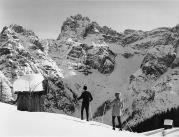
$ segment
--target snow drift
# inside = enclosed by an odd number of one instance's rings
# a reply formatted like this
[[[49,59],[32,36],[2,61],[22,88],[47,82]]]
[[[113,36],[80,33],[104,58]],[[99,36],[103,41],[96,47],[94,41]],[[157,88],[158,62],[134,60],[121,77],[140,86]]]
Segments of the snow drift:
[[[126,131],[117,131],[119,130],[113,131],[111,127],[111,126],[106,125],[92,121],[88,122],[80,120],[80,119],[65,115],[59,114],[48,113],[38,112],[25,112],[17,111],[15,106],[10,105],[2,103],[0,103],[0,111],[1,109],[0,118],[0,136],[64,136],[73,137],[77,136],[90,137],[100,136],[105,137],[119,137],[117,136],[126,137],[130,137],[128,136],[137,137],[144,137],[144,135],[130,132]]]

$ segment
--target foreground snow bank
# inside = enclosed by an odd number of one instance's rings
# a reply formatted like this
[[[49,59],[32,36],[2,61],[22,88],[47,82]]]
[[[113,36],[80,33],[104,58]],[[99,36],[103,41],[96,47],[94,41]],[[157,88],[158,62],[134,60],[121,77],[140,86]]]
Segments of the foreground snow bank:
[[[179,128],[174,128],[165,130],[162,128],[160,129],[159,129],[147,132],[141,133],[143,134],[150,137],[164,137],[162,136],[169,137],[179,137]]]
[[[91,121],[92,122],[89,122],[83,121],[77,118],[72,117],[60,114],[56,114],[39,112],[25,112],[17,111],[15,106],[10,105],[2,103],[0,103],[0,136],[61,136],[76,137],[74,136],[93,137],[97,136],[106,137],[137,137],[145,137],[145,136],[141,134],[133,133],[126,131],[115,131],[111,130],[111,127],[106,125]]]

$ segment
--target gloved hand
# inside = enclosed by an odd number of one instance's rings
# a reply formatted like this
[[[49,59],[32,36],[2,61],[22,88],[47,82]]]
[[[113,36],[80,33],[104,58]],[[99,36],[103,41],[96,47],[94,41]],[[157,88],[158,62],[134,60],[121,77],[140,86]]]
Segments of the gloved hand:
[[[76,101],[78,96],[77,95],[77,94],[73,93],[73,97]]]

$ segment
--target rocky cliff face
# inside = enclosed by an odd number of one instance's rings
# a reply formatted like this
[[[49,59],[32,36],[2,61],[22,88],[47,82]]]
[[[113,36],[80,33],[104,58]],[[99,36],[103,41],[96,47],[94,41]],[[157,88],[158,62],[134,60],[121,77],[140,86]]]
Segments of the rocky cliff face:
[[[115,53],[112,52],[107,44],[103,42],[93,42],[93,40],[91,44],[88,44],[83,41],[75,41],[71,38],[67,38],[66,40],[58,40],[56,46],[52,46],[49,51],[49,55],[61,65],[62,65],[61,61],[65,62],[63,61],[69,62],[74,69],[80,72],[82,72],[82,70],[85,74],[85,69],[87,72],[87,68],[90,72],[90,69],[96,69],[103,74],[110,73],[113,71],[115,63]]]
[[[83,85],[86,84],[94,97],[92,105],[93,111],[93,117],[97,120],[103,113],[104,107],[104,103],[107,102],[107,110],[105,111],[104,122],[110,125],[111,121],[110,113],[111,109],[110,103],[113,98],[115,92],[121,91],[124,102],[124,108],[122,118],[124,128],[128,127],[125,122],[127,120],[129,125],[135,128],[156,115],[163,113],[179,106],[178,85],[179,48],[178,49],[179,39],[179,25],[172,28],[163,27],[149,31],[133,30],[129,29],[119,33],[106,26],[101,26],[97,23],[91,21],[88,17],[84,17],[78,14],[67,18],[64,22],[57,40],[50,39],[40,40],[33,31],[28,30],[21,26],[17,25],[12,25],[8,27],[4,27],[0,35],[0,74],[2,91],[1,94],[1,101],[8,102],[13,100],[14,96],[12,92],[12,84],[15,79],[22,75],[32,73],[42,73],[47,78],[49,85],[49,91],[45,98],[45,102],[44,107],[45,111],[61,113],[61,110],[66,113],[79,117],[78,103],[73,99],[73,95],[80,95]]]
[[[73,108],[73,102],[69,94],[72,94],[67,91],[66,93],[65,88],[62,79],[63,75],[58,67],[54,61],[50,58],[46,52],[46,48],[43,44],[35,34],[34,32],[27,30],[21,26],[16,25],[12,25],[8,27],[4,27],[0,35],[0,55],[1,53],[0,59],[1,81],[2,90],[1,92],[2,96],[1,97],[1,101],[6,102],[10,102],[14,100],[16,98],[13,98],[12,85],[15,79],[16,79],[20,76],[27,74],[38,73],[40,73],[48,80],[49,84],[49,91],[45,98],[45,102],[44,107],[45,111],[52,111],[51,108],[61,109],[65,110],[69,107]],[[65,102],[67,107],[63,107],[64,103],[61,102],[62,99],[67,101]],[[72,110],[67,110],[70,111]]]
[[[101,27],[95,22],[91,22],[89,18],[87,17],[82,17],[82,16],[78,14],[79,15],[69,17],[64,22],[61,28],[61,32],[58,37],[56,43],[56,47],[52,46],[51,48],[52,48],[49,52],[53,57],[55,51],[56,53],[55,58],[61,58],[72,61],[72,64],[74,64],[73,68],[75,67],[76,70],[79,69],[82,71],[81,69],[96,69],[100,72],[104,74],[110,73],[113,71],[115,64],[115,56],[116,56],[114,52],[110,50],[109,45],[106,43],[107,39],[106,39],[101,35],[111,35],[115,34],[115,37],[118,33],[114,31],[113,31],[106,27]]]
[[[177,31],[175,31],[175,28],[160,28],[147,33],[149,34],[143,41],[148,38],[147,43],[140,43],[140,40],[136,42],[139,43],[138,47],[144,46],[149,43],[149,47],[146,51],[146,53],[139,69],[139,70],[130,76],[130,84],[128,90],[130,97],[133,101],[130,100],[131,105],[126,107],[125,114],[129,115],[128,120],[131,125],[137,129],[138,125],[140,127],[147,120],[154,117],[155,115],[159,115],[166,112],[171,110],[174,108],[178,109],[178,96],[178,92],[175,88],[176,84],[171,84],[174,78],[178,83],[178,77],[177,73],[178,69],[177,67],[172,67],[174,66],[177,54],[179,36]],[[153,127],[149,126],[147,130],[155,128],[161,128],[161,122],[157,123],[155,121],[152,123]],[[178,120],[173,113],[173,119],[175,119],[174,123],[176,124]],[[164,116],[159,120],[163,121],[166,116]],[[138,129],[139,131],[142,129]],[[159,126],[154,126],[157,125]]]

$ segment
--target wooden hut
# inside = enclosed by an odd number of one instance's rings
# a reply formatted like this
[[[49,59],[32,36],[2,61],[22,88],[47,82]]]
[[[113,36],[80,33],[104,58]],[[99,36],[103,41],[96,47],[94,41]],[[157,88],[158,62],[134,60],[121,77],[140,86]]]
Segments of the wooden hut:
[[[17,109],[23,111],[39,112],[42,111],[43,97],[42,98],[43,92],[44,91],[29,93],[31,92],[24,91],[22,92],[16,92],[17,96]]]
[[[25,75],[16,80],[13,85],[15,95],[16,93],[17,95],[17,109],[21,111],[25,111],[38,112],[42,111],[43,97],[46,93],[44,86],[44,81],[45,81],[42,75],[40,74],[28,74],[30,75]]]

